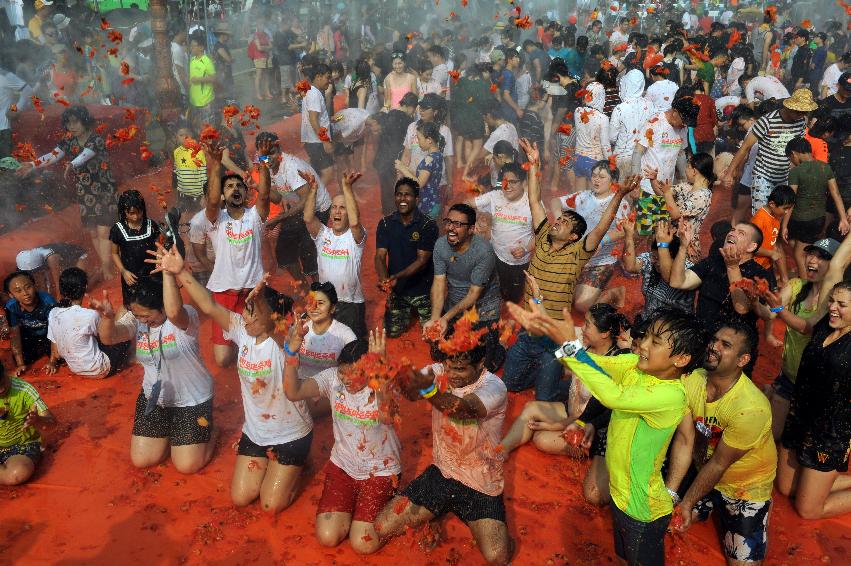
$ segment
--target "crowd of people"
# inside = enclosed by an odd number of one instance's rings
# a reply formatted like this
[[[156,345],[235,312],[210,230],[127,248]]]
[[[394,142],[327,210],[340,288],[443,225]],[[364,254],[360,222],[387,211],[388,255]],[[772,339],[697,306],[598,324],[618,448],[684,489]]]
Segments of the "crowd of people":
[[[296,134],[304,154],[287,153],[277,133],[260,130],[249,147],[230,110],[236,102],[226,23],[188,33],[190,57],[177,59],[186,30],[175,31],[175,75],[187,100],[187,118],[174,126],[173,187],[179,208],[160,226],[139,190],[117,190],[109,150],[84,103],[65,82],[64,139],[38,159],[0,159],[20,179],[61,162],[76,185],[82,225],[91,236],[91,248],[55,242],[20,251],[4,285],[12,360],[0,374],[0,484],[17,485],[33,476],[42,453],[41,434],[57,422],[25,374],[65,366],[76,376],[104,379],[135,362],[145,369],[133,416],[130,459],[140,469],[170,460],[185,475],[201,470],[215,455],[214,381],[201,355],[200,326],[211,318],[214,363],[238,371],[245,417],[231,484],[232,503],[280,513],[292,503],[313,441],[313,421],[331,416],[334,442],[316,515],[316,540],[327,547],[348,539],[356,553],[371,554],[404,531],[451,512],[467,525],[487,563],[508,565],[515,553],[504,496],[504,464],[523,443],[560,458],[591,459],[582,489],[588,503],[611,510],[615,554],[628,564],[664,564],[664,534],[717,514],[727,564],[760,563],[766,559],[772,502],[779,492],[805,520],[851,512],[849,372],[851,353],[851,54],[847,31],[830,20],[793,22],[790,6],[768,6],[751,25],[724,4],[712,15],[674,7],[625,3],[583,7],[565,19],[533,18],[514,5],[492,28],[455,15],[411,29],[370,28],[367,8],[359,33],[341,17],[321,24],[313,40],[294,17],[264,6],[247,43],[256,97],[300,113]],[[405,451],[395,429],[399,395],[431,405],[433,463],[403,487],[399,480]],[[390,374],[386,343],[415,329],[435,363]],[[25,102],[35,85],[3,64],[2,107]],[[763,389],[752,380],[761,357],[782,355],[782,372]],[[49,45],[51,2],[37,0],[33,39]],[[378,290],[364,289],[364,250],[372,237]],[[506,423],[509,394],[534,393],[513,422]],[[292,282],[292,297],[271,288],[270,276],[280,268]],[[377,296],[386,302],[382,321],[367,319],[366,300]],[[122,301],[92,289],[119,275]],[[54,84],[67,62],[60,57],[50,66]],[[375,225],[364,220],[365,206],[384,215]],[[12,153],[8,121],[0,148]],[[710,210],[732,211],[709,224]]]

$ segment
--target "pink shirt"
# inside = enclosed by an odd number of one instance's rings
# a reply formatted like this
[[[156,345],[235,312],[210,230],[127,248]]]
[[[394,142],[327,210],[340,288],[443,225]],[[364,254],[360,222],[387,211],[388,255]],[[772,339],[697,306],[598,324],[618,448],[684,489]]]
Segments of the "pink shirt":
[[[504,490],[503,459],[495,448],[500,444],[507,403],[507,390],[502,380],[485,369],[476,382],[465,387],[449,390],[454,395],[461,398],[474,393],[487,410],[487,415],[482,419],[459,420],[450,418],[436,409],[432,409],[433,461],[444,477],[456,480],[469,487],[490,496],[500,495]],[[444,373],[443,364],[434,364],[431,366],[436,376]]]

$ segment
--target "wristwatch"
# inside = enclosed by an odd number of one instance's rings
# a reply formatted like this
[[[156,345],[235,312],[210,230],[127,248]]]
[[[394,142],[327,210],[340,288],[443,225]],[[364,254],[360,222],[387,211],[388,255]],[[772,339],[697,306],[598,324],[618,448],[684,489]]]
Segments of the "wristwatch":
[[[558,359],[575,356],[578,351],[583,347],[583,343],[580,339],[576,339],[576,340],[564,342],[561,347],[557,349],[554,353],[555,358]]]

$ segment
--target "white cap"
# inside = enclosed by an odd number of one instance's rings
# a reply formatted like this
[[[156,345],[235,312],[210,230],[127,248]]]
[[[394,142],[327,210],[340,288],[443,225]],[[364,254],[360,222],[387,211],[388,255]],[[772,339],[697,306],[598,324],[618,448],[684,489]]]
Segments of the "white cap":
[[[33,248],[35,249],[24,250],[18,253],[16,257],[16,264],[18,269],[22,271],[33,271],[39,269],[44,265],[44,261],[49,251],[44,248]]]

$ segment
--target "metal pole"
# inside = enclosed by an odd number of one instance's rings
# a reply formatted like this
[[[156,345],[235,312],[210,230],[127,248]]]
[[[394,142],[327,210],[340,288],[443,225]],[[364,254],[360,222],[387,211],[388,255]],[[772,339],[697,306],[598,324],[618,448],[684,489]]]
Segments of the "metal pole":
[[[178,119],[181,111],[177,85],[172,72],[172,66],[170,42],[168,35],[166,8],[166,0],[151,0],[149,6],[153,39],[154,77],[154,91],[157,96],[162,124],[174,122]]]

